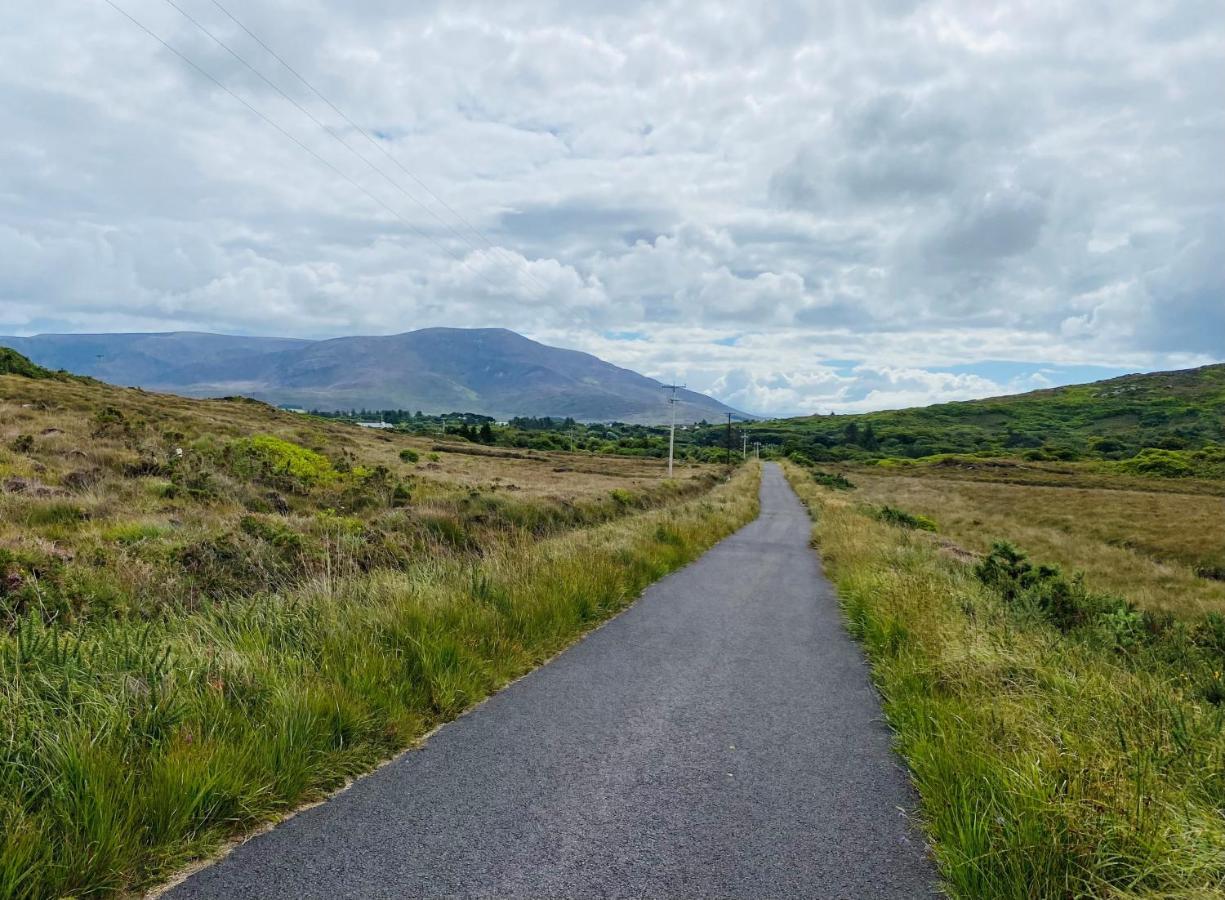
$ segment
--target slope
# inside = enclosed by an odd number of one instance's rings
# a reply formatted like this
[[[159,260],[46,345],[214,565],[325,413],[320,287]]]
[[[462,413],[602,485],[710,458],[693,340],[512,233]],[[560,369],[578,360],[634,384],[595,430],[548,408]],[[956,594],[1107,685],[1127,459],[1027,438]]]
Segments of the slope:
[[[661,383],[585,353],[544,345],[504,329],[429,328],[392,336],[358,336],[319,341],[187,333],[120,335],[42,335],[29,338],[0,338],[0,343],[21,351],[37,363],[121,383],[195,396],[247,395],[267,402],[329,410],[349,408],[418,409],[430,413],[465,411],[506,418],[518,415],[568,417],[586,421],[664,422],[670,414]],[[736,411],[703,394],[683,390],[677,412],[680,422],[718,419]]]
[[[946,453],[1025,456],[1030,459],[1128,459],[1147,447],[1176,451],[1194,450],[1225,441],[1225,365],[1219,364],[1192,369],[1129,375],[1098,382],[1036,391],[1024,394],[857,415],[816,416],[768,422],[754,428],[754,439],[773,441],[815,459],[917,458]]]

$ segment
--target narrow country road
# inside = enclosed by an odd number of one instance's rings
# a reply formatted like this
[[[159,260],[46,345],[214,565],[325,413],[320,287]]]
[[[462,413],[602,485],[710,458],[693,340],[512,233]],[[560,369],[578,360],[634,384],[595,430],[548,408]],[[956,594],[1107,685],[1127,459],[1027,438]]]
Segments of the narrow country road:
[[[770,464],[763,473],[761,517],[687,567],[655,584],[633,607],[557,658],[435,734],[422,749],[406,754],[336,797],[257,837],[172,891],[173,898],[396,898],[421,896],[914,898],[936,896],[934,871],[903,812],[913,801],[858,648],[845,633],[832,591],[808,545],[810,521],[777,466]]]

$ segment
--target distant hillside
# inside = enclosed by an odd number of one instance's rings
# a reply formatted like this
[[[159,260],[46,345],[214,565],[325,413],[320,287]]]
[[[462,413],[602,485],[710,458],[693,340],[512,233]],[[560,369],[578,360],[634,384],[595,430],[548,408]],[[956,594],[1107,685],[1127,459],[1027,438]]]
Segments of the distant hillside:
[[[91,376],[113,383],[201,397],[243,394],[272,403],[327,410],[358,408],[422,410],[427,413],[466,411],[502,418],[525,416],[569,417],[582,421],[666,422],[670,412],[661,383],[585,353],[547,346],[507,330],[431,328],[390,336],[346,337],[323,341],[245,337],[198,333],[0,336],[0,344],[18,350],[39,365]],[[716,420],[735,410],[705,395],[683,390],[677,412],[679,422]]]
[[[1144,448],[1193,449],[1225,441],[1225,365],[1217,364],[1194,369],[1124,376],[1098,382],[1037,391],[1019,395],[855,415],[816,416],[762,423],[754,427],[754,439],[773,440],[816,459],[842,459],[898,457],[916,458],[944,453],[987,453],[1028,457],[1032,459],[1129,458]]]

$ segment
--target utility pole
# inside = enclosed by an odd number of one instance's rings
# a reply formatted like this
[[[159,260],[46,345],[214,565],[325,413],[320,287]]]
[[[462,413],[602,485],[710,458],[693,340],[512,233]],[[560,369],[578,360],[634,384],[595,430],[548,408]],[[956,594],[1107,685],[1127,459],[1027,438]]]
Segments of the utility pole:
[[[742,431],[742,460],[747,460],[747,450],[748,438],[746,433]]]
[[[761,444],[758,440],[758,442],[754,442],[755,450],[755,458],[760,460],[760,450]]]
[[[726,463],[730,468],[731,462],[732,432],[732,413],[727,413],[727,420],[726,443]]]
[[[671,407],[671,420],[669,438],[668,464],[667,473],[668,478],[672,478],[673,474],[673,467],[675,436],[676,418],[676,405],[678,401],[677,391],[684,388],[684,385],[664,385],[664,388],[670,390],[671,394],[668,400]]]

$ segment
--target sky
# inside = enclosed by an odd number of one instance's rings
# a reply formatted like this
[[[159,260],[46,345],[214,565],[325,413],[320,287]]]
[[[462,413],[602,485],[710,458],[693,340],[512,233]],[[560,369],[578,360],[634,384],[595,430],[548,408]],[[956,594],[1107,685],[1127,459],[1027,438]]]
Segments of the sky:
[[[994,395],[1133,372],[1192,366],[1225,359],[1225,17],[1220,1],[1106,3],[858,0],[847,2],[437,2],[257,0],[108,0],[49,0],[4,6],[0,27],[0,333],[190,330],[311,337],[395,333],[427,326],[504,327],[709,393],[748,412],[774,415],[887,408]],[[257,37],[312,85],[317,95],[259,44]]]

